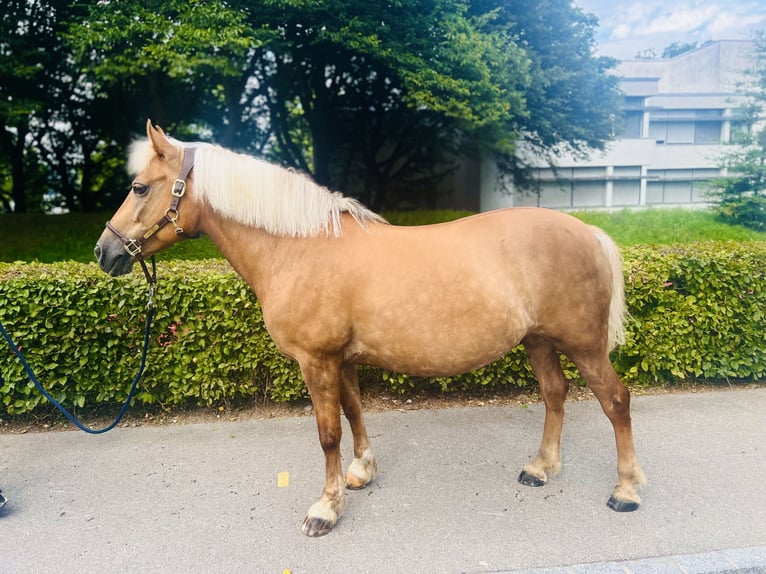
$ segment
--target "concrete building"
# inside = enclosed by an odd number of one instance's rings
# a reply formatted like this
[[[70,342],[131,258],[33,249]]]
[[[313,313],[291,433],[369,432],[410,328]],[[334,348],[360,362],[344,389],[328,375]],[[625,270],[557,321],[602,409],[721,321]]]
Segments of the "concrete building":
[[[464,175],[479,181],[481,211],[504,207],[531,205],[560,209],[625,208],[664,206],[702,206],[706,204],[706,181],[725,174],[719,167],[723,154],[741,131],[751,129],[737,110],[745,100],[743,89],[755,59],[755,45],[749,41],[718,41],[669,59],[624,61],[616,69],[624,95],[622,135],[602,152],[594,151],[585,160],[566,153],[559,154],[552,163],[521,149],[534,169],[537,192],[515,190],[498,174],[494,161],[486,160],[477,168],[468,168]]]

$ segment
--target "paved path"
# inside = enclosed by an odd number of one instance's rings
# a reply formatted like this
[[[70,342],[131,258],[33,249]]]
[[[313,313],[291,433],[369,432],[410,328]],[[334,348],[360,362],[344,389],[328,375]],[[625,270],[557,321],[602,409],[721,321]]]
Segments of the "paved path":
[[[543,405],[465,408],[368,414],[368,426],[379,460],[379,480],[366,490],[348,493],[346,513],[330,536],[306,539],[299,530],[305,511],[321,492],[323,463],[312,417],[163,427],[123,428],[95,437],[76,432],[16,435],[0,434],[0,488],[10,501],[0,512],[0,573],[253,573],[428,573],[537,571],[552,572],[766,572],[766,388],[634,398],[633,417],[637,450],[650,483],[642,490],[643,504],[636,513],[618,514],[605,507],[616,475],[613,434],[596,401],[568,403],[563,446],[564,472],[543,488],[526,488],[515,481],[519,470],[537,448],[543,422]],[[350,458],[350,431],[345,434],[344,456]],[[289,479],[287,486],[278,487],[280,473]]]

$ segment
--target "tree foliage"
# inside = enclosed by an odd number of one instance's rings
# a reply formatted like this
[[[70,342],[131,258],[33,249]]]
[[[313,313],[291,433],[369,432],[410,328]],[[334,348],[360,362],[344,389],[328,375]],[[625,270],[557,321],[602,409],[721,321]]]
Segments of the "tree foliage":
[[[51,56],[56,52],[47,49],[55,40],[55,19],[43,5],[22,0],[9,0],[0,14],[0,153],[0,164],[9,176],[5,179],[11,185],[4,185],[0,197],[3,206],[8,209],[12,201],[23,212],[27,208],[26,184],[30,175],[27,163],[32,163],[33,159],[26,149],[26,144],[30,131],[30,117],[43,107],[44,98],[40,95],[48,81],[49,71],[56,66]]]
[[[743,225],[750,228],[762,231],[766,230],[766,128],[762,121],[766,107],[766,34],[762,33],[756,37],[755,48],[756,57],[752,68],[748,74],[751,84],[748,89],[749,95],[748,102],[739,109],[744,128],[733,136],[734,149],[726,153],[722,159],[722,167],[726,168],[728,175],[712,182],[712,197],[718,200],[716,210],[720,217],[729,223]]]
[[[52,196],[70,210],[92,210],[100,208],[115,190],[115,171],[120,164],[115,160],[124,154],[122,146],[118,146],[111,125],[119,102],[101,88],[73,56],[65,35],[68,27],[83,16],[83,9],[74,3],[57,0],[12,1],[6,3],[0,19],[0,173],[6,172],[0,191],[0,199],[4,210],[22,211],[43,209],[45,197]]]
[[[687,43],[675,41],[664,48],[662,55],[662,59],[669,59],[690,51],[694,50],[702,46],[697,42],[689,42]]]
[[[70,209],[90,209],[109,202],[103,192],[116,181],[114,157],[149,116],[181,138],[211,139],[229,147],[264,155],[310,173],[320,183],[359,196],[377,209],[399,202],[426,203],[434,197],[413,197],[414,190],[430,190],[464,158],[488,155],[512,160],[518,140],[525,139],[543,150],[566,144],[576,149],[599,148],[612,136],[618,108],[617,80],[606,72],[614,61],[593,57],[595,20],[565,0],[546,0],[536,3],[502,0],[399,0],[388,2],[359,2],[355,0],[265,0],[255,3],[242,0],[106,0],[85,4],[52,0],[12,1],[16,13],[33,12],[45,25],[15,36],[22,46],[3,51],[0,71],[16,78],[26,69],[41,70],[45,81],[35,77],[30,92],[46,94],[36,99],[31,113],[24,114],[21,98],[14,100],[14,118],[29,118],[35,146],[26,145],[26,155],[37,154],[48,168],[47,183],[64,197]],[[4,31],[12,32],[14,17],[3,21]],[[21,123],[2,134],[21,134]],[[36,36],[47,29],[44,41]]]

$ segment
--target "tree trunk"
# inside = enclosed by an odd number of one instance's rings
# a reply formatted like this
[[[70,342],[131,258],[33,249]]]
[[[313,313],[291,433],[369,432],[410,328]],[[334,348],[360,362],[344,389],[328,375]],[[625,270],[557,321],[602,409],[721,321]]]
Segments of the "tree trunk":
[[[226,78],[224,85],[224,99],[225,97],[227,123],[222,134],[222,138],[221,145],[235,149],[243,149],[247,147],[248,142],[242,141],[242,108],[240,101],[242,94],[240,87],[240,82],[235,78]]]
[[[96,211],[96,196],[91,189],[93,178],[94,165],[92,159],[90,151],[83,148],[83,158],[81,184],[79,196],[79,202],[80,210],[84,212],[92,212]]]
[[[326,130],[325,122],[321,121],[317,124],[312,125],[313,161],[313,176],[316,183],[328,187],[332,187],[330,171],[331,156],[330,147],[330,142],[331,138],[327,138],[328,134]]]
[[[22,120],[17,126],[17,136],[15,142],[10,138],[11,142],[10,155],[12,182],[12,192],[11,194],[14,207],[13,211],[17,213],[25,213],[29,210],[26,195],[26,175],[24,167],[25,143],[28,132],[28,123]]]

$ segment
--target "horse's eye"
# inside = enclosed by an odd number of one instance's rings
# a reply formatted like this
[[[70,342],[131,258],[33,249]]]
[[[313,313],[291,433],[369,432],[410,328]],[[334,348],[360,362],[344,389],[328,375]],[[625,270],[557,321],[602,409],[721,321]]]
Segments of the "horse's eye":
[[[150,187],[137,182],[135,182],[131,185],[131,189],[135,195],[141,196],[147,193]]]

